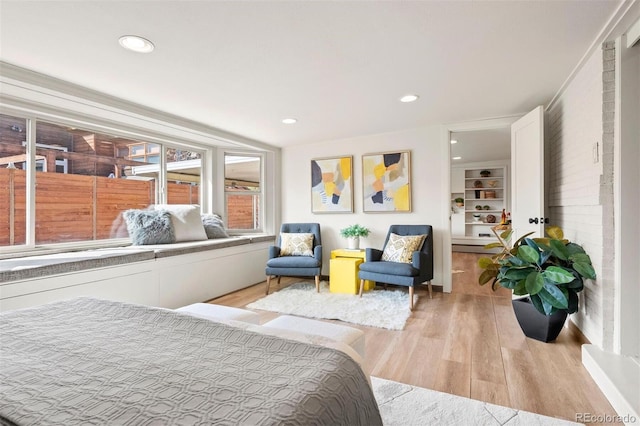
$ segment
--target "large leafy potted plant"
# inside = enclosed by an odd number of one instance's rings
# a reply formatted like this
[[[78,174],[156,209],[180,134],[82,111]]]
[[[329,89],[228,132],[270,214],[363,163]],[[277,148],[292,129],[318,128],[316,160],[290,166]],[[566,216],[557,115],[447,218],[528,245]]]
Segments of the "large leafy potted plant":
[[[369,229],[358,224],[355,224],[339,230],[342,237],[347,238],[348,242],[348,249],[359,249],[359,237],[367,237],[370,233]]]
[[[596,275],[590,258],[582,247],[565,239],[561,228],[554,226],[546,228],[547,238],[528,238],[532,233],[525,235],[511,245],[512,230],[506,230],[499,235],[498,242],[487,245],[486,248],[501,248],[500,252],[491,257],[483,257],[479,259],[479,266],[484,269],[479,278],[479,284],[484,285],[490,282],[494,291],[498,285],[512,290],[515,296],[526,296],[521,299],[514,299],[513,304],[517,319],[524,333],[529,337],[546,342],[554,340],[560,332],[568,314],[578,312],[578,293],[584,289],[584,279],[595,279]]]

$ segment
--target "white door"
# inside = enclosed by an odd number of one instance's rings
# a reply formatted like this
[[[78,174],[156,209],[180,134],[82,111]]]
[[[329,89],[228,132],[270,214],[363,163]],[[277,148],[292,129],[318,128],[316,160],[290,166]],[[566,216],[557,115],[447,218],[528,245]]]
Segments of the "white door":
[[[514,237],[513,241],[523,235],[533,231],[535,237],[544,237],[544,174],[543,107],[539,106],[511,125],[511,173],[512,227],[514,231]]]

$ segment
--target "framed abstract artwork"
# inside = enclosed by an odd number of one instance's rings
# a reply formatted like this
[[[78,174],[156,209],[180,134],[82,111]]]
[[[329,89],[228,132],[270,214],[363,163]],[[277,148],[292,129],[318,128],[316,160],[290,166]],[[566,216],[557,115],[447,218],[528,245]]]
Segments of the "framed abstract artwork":
[[[352,156],[341,156],[343,157],[320,158],[311,160],[311,199],[312,213],[353,213],[353,181],[352,172],[353,160]]]
[[[396,151],[382,153],[364,154],[362,158],[363,212],[411,212],[411,186],[410,151]]]

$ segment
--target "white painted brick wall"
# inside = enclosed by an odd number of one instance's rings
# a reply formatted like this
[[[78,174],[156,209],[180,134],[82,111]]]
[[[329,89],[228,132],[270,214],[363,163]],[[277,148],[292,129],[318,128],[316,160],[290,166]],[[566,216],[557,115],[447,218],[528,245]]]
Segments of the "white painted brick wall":
[[[612,344],[613,274],[613,189],[612,185],[613,169],[613,96],[610,92],[616,86],[608,79],[613,79],[614,54],[610,45],[606,45],[588,60],[560,97],[548,111],[546,144],[548,203],[551,222],[562,227],[567,238],[583,246],[591,257],[598,279],[592,282],[586,282],[580,301],[580,311],[571,318],[591,342],[608,350]]]
[[[603,117],[602,124],[603,132],[601,168],[602,172],[600,190],[600,201],[603,211],[602,233],[603,241],[603,256],[602,261],[603,265],[600,278],[602,285],[602,324],[603,336],[602,345],[603,349],[614,350],[615,310],[615,271],[614,267],[615,249],[614,192],[614,130],[615,108],[615,42],[608,42],[603,45]]]

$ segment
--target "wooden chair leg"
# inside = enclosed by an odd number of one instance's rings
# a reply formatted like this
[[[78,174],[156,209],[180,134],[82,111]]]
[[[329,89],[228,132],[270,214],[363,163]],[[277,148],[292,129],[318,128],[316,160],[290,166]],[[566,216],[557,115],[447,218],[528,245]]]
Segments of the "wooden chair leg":
[[[428,286],[429,298],[432,299],[432,284],[430,280],[428,283]]]
[[[315,282],[317,293],[319,293],[320,280],[320,276],[318,275],[316,276],[315,277]]]
[[[360,282],[359,292],[359,296],[362,297],[364,286],[365,279],[361,279]]]
[[[413,301],[414,299],[414,287],[412,286],[409,287],[410,305],[410,309],[412,312],[414,305]]]
[[[382,284],[384,285],[384,290],[387,290],[388,288],[387,283]]]
[[[269,293],[269,289],[270,285],[271,275],[268,275],[267,277],[266,294],[267,296]]]
[[[280,285],[281,277],[282,276],[278,276],[277,279],[277,284]]]

